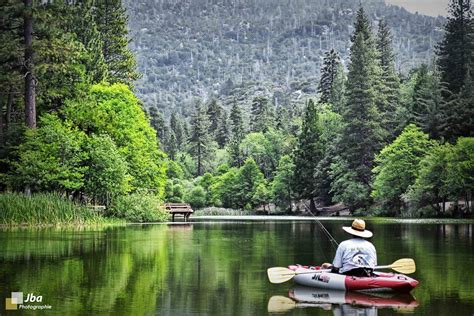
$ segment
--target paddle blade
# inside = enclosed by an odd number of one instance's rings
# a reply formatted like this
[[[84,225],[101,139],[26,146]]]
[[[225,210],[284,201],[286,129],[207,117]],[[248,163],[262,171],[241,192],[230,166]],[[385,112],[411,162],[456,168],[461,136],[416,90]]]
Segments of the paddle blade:
[[[268,304],[267,308],[268,312],[273,313],[281,313],[286,312],[296,307],[296,302],[291,299],[287,297],[283,296],[272,296],[269,301]]]
[[[269,279],[271,283],[282,283],[292,279],[295,274],[295,272],[287,268],[281,267],[275,267],[267,269],[267,274]]]
[[[414,273],[416,270],[416,265],[414,260],[410,258],[404,258],[396,261],[390,265],[391,268],[399,273],[408,274]]]

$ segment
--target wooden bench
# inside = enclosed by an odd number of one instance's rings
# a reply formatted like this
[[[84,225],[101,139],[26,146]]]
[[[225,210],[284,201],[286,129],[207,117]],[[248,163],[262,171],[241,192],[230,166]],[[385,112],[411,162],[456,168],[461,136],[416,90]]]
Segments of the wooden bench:
[[[193,211],[190,205],[185,203],[165,203],[164,206],[167,211],[172,215],[172,220],[174,223],[174,219],[176,214],[183,215],[184,219],[186,223],[193,212]]]

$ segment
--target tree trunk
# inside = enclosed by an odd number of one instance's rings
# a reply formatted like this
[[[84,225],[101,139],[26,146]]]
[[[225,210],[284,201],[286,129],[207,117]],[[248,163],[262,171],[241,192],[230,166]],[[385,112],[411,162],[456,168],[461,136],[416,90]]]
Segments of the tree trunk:
[[[10,87],[7,104],[5,119],[5,129],[8,133],[10,122],[11,124],[11,117],[13,102],[14,92],[13,87]]]
[[[3,111],[4,107],[3,98],[1,98],[0,101],[0,144],[3,144],[5,141],[5,137],[4,137],[6,129],[5,128],[5,117]]]
[[[33,23],[32,0],[24,0],[24,40],[25,44],[24,53],[24,67],[25,89],[25,121],[28,128],[36,128],[36,79],[34,74],[33,47],[32,49],[33,35]]]

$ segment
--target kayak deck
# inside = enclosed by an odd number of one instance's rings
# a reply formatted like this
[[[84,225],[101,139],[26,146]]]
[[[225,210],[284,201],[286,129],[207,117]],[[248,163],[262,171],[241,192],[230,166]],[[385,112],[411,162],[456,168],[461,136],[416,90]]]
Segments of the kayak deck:
[[[335,290],[352,291],[372,291],[383,292],[388,291],[405,292],[403,293],[409,292],[418,285],[418,281],[405,275],[393,273],[374,272],[374,276],[368,277],[363,277],[347,276],[342,274],[327,272],[319,272],[320,267],[312,267],[297,265],[290,265],[288,268],[296,272],[294,279],[295,283],[306,286],[320,288]]]

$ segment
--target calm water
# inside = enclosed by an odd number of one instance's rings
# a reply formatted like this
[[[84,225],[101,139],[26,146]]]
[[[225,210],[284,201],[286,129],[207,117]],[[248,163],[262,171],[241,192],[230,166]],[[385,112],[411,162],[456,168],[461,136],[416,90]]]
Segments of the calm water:
[[[123,227],[84,229],[20,229],[0,230],[0,315],[5,315],[5,300],[13,292],[31,293],[42,296],[42,302],[30,304],[50,305],[52,309],[44,311],[43,315],[198,315],[267,315],[276,312],[299,315],[389,315],[408,312],[423,315],[474,315],[474,277],[468,272],[474,263],[473,248],[473,223],[446,224],[390,223],[367,223],[374,233],[373,242],[378,250],[379,264],[389,264],[398,258],[413,257],[417,264],[417,272],[411,275],[422,283],[408,296],[377,297],[360,294],[328,293],[295,286],[291,281],[277,285],[269,283],[266,276],[266,267],[285,266],[292,263],[315,264],[332,259],[335,250],[314,221],[276,221],[270,222],[196,222],[186,225],[134,225]],[[323,221],[326,227],[339,242],[347,237],[340,227],[348,221]],[[369,301],[379,308],[363,307]],[[324,298],[328,301],[318,302],[313,298]],[[28,310],[15,313],[35,314]],[[347,301],[355,304],[338,304]]]

